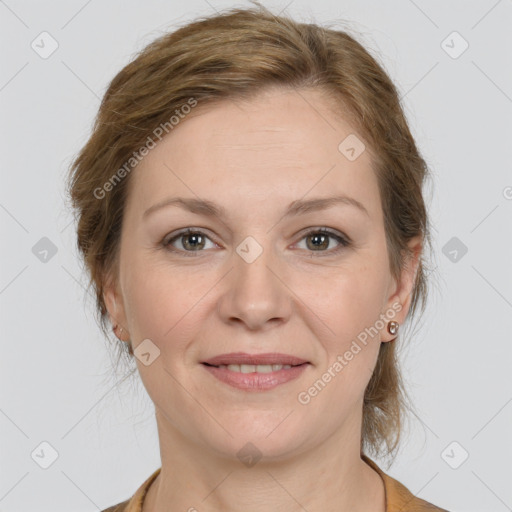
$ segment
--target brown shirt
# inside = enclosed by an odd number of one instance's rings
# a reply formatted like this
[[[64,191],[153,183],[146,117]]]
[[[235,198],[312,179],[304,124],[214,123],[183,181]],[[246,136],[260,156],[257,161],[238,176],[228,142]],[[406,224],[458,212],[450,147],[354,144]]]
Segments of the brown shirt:
[[[377,466],[377,464],[367,457],[362,454],[362,459],[374,469],[381,477],[384,483],[386,505],[385,512],[449,512],[445,510],[414,496],[408,489],[399,482],[386,474]],[[132,497],[125,501],[102,511],[103,512],[141,512],[144,498],[147,491],[160,472],[160,467],[150,476],[146,480],[139,488]]]

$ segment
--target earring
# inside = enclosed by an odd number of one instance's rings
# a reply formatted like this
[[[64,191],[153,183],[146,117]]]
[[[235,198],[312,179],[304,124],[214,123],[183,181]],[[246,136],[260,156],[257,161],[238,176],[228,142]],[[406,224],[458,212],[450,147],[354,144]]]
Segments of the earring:
[[[113,331],[116,336],[117,337],[122,341],[118,334],[117,334],[116,330],[119,328],[120,333],[122,333],[123,329],[124,328],[120,327],[117,323],[113,328]]]
[[[128,344],[128,350],[130,355],[132,355],[134,354],[132,346],[131,341],[130,339],[126,340],[122,340],[116,332],[116,331],[119,327],[120,334],[124,329],[117,324],[113,327],[113,331],[116,336],[119,340],[124,342]]]
[[[398,331],[399,327],[399,323],[395,321],[389,321],[388,324],[387,329],[390,334],[395,335]]]

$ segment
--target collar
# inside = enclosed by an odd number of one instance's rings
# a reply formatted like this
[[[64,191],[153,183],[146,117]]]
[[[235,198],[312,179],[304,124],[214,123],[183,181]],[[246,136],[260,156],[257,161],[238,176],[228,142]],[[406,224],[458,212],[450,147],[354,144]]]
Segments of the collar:
[[[383,481],[385,490],[385,512],[449,512],[445,510],[414,496],[405,486],[384,472],[373,460],[362,454],[361,459],[377,472]],[[144,499],[151,485],[160,473],[161,468],[157,468],[142,484],[131,498],[115,506],[102,511],[104,512],[141,512]]]

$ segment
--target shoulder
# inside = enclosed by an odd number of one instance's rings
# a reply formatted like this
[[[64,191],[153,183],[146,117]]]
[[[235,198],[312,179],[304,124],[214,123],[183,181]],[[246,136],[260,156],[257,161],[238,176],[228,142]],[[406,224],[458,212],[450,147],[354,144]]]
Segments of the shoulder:
[[[125,512],[126,508],[129,503],[130,499],[127,500],[122,502],[101,511],[102,512]]]
[[[130,498],[126,500],[101,511],[102,512],[139,512],[141,511],[144,498],[150,486],[158,476],[162,468],[158,468],[144,481],[136,491]]]
[[[396,480],[388,476],[387,477],[388,481],[386,485],[387,489],[391,498],[389,503],[390,507],[390,512],[395,512],[395,510],[399,510],[403,512],[448,512],[448,511],[413,495],[405,486]]]
[[[362,454],[362,459],[376,471],[381,477],[384,483],[386,498],[386,512],[450,512],[445,509],[439,507],[415,496],[401,483],[384,472],[375,462]]]

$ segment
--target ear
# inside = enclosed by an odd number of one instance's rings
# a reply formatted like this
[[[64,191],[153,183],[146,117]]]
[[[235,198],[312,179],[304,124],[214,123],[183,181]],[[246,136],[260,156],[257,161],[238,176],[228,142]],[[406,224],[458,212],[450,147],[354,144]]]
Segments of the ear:
[[[117,330],[117,334],[122,341],[129,341],[130,338],[127,325],[124,305],[122,295],[119,290],[117,279],[109,273],[104,279],[103,297],[110,319],[113,328],[117,325],[123,328],[121,332],[118,328]]]
[[[418,269],[423,246],[423,237],[419,235],[409,241],[408,246],[410,251],[410,255],[405,262],[399,280],[392,279],[392,291],[389,297],[386,306],[386,310],[382,313],[389,319],[385,322],[385,326],[381,332],[381,341],[385,342],[394,340],[397,336],[389,333],[387,329],[388,321],[396,321],[401,325],[405,322],[411,303],[413,290]]]

